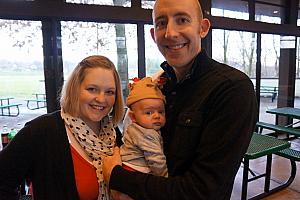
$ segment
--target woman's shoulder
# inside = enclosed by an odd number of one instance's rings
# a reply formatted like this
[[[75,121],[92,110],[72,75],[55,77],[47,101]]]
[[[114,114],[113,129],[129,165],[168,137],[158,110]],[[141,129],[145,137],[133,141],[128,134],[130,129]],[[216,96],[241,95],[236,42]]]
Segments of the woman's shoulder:
[[[30,121],[25,124],[25,126],[29,126],[28,125],[35,127],[52,127],[61,123],[62,123],[62,119],[60,115],[60,111],[53,111],[55,112],[45,114],[37,117]]]

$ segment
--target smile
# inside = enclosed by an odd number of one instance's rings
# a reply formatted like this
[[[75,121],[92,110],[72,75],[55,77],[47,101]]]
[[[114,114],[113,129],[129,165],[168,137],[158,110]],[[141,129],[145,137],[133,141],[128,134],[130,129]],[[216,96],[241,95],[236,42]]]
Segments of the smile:
[[[176,50],[183,48],[186,44],[179,44],[177,45],[169,45],[165,46],[169,49]]]
[[[93,108],[99,110],[104,110],[104,106],[92,105],[90,106]]]

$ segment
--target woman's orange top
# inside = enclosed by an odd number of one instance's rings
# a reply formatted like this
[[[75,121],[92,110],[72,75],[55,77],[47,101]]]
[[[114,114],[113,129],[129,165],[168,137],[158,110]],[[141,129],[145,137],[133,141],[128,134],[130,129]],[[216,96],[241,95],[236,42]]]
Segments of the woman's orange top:
[[[87,161],[70,145],[71,147],[71,152],[73,161],[75,177],[77,189],[79,196],[80,200],[97,200],[99,191],[99,187],[97,179],[95,167],[92,165]]]

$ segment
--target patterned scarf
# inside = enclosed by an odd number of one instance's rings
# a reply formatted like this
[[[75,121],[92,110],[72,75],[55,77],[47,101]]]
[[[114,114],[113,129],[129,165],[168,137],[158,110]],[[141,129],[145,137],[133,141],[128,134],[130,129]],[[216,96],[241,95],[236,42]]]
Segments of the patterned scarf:
[[[110,195],[108,187],[104,181],[103,177],[102,168],[102,162],[103,158],[109,155],[113,155],[113,149],[115,145],[116,135],[115,130],[111,121],[108,116],[104,117],[100,122],[100,133],[98,137],[94,132],[84,121],[79,118],[73,117],[69,114],[61,111],[61,115],[65,122],[80,145],[85,151],[88,156],[93,160],[92,163],[96,170],[97,177],[99,185],[99,193],[98,200],[108,200],[112,199]]]

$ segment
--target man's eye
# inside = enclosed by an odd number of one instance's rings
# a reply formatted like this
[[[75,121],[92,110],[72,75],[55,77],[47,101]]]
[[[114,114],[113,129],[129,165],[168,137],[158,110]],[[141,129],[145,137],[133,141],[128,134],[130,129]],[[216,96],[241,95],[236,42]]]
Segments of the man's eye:
[[[185,24],[190,22],[191,21],[187,18],[181,17],[183,18],[180,18],[177,20],[179,24]]]
[[[145,112],[146,115],[151,115],[153,113],[150,111]]]
[[[165,27],[167,24],[167,22],[163,21],[159,21],[155,23],[155,28],[158,29]]]

